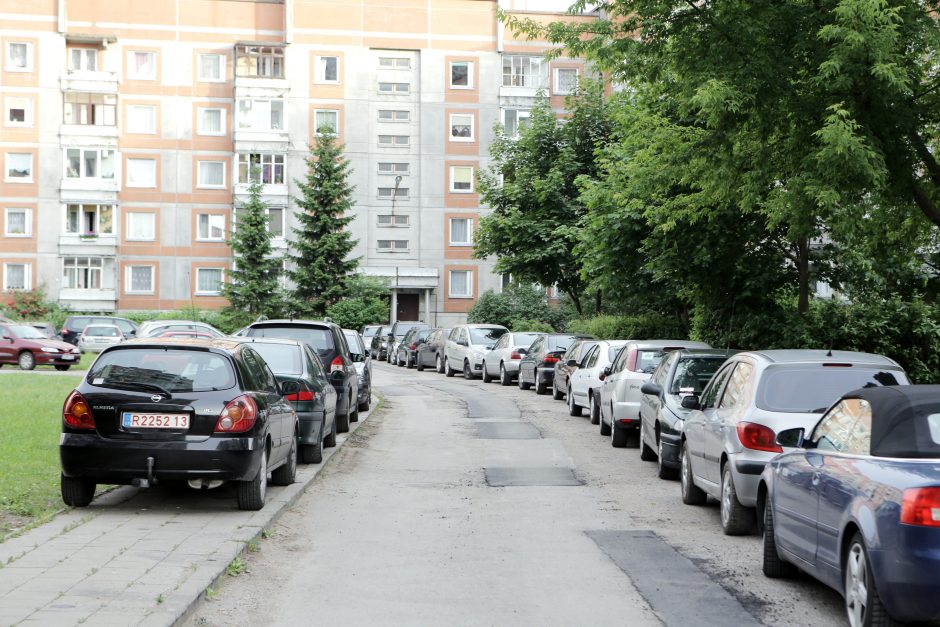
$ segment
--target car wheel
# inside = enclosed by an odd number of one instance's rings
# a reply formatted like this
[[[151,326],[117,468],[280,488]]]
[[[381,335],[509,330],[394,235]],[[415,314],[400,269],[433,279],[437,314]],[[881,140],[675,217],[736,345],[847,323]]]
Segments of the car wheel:
[[[517,381],[519,389],[523,390],[527,390],[531,387],[531,383],[524,382],[522,374],[522,370],[521,365],[517,377]]]
[[[96,484],[92,481],[82,478],[68,477],[62,474],[60,477],[60,488],[62,499],[66,505],[74,507],[85,507],[89,505],[93,499],[96,488]]]
[[[564,395],[557,387],[556,382],[553,377],[552,390],[552,394],[553,400],[562,400]]]
[[[640,456],[642,461],[655,461],[657,457],[656,452],[650,447],[646,443],[642,435],[642,430],[640,436]]]
[[[454,377],[457,371],[451,368],[449,364],[449,360],[445,357],[444,362],[444,373],[446,377]]]
[[[350,398],[348,403],[350,407],[354,407],[350,414],[350,422],[359,422],[359,411],[358,402]]]
[[[444,373],[444,369],[443,362],[439,354],[436,358],[436,368],[435,368],[437,373],[442,374]]]
[[[414,368],[415,365],[413,357],[409,354],[407,358],[406,359],[405,365],[406,369],[409,369]]]
[[[503,362],[500,365],[500,384],[503,386],[511,386],[512,382],[511,378],[506,371]]]
[[[685,441],[682,441],[681,453],[680,486],[682,502],[688,505],[700,505],[705,503],[707,497],[706,493],[695,485],[692,476],[690,453]]]
[[[600,420],[600,408],[599,404],[596,399],[594,391],[589,391],[589,411],[590,423],[594,425],[598,424]]]
[[[627,446],[628,435],[626,430],[617,426],[612,419],[611,430],[611,445],[616,448],[623,448]]]
[[[348,403],[343,415],[337,415],[336,420],[336,431],[339,433],[345,433],[349,431],[350,415],[350,409]]]
[[[610,436],[611,432],[610,424],[606,422],[605,423],[603,411],[602,409],[599,422],[599,431],[601,436]]]
[[[332,448],[336,446],[336,440],[337,426],[335,417],[334,415],[334,420],[331,426],[331,430],[329,434],[324,438],[323,442],[323,446],[327,448]]]
[[[722,529],[725,535],[744,535],[749,534],[753,526],[753,510],[745,507],[738,500],[734,485],[730,462],[726,462],[722,474],[722,482],[720,512],[720,518]]]
[[[537,395],[543,395],[547,393],[547,387],[544,381],[540,380],[536,371],[535,376],[535,391]]]
[[[861,535],[856,532],[850,543],[844,567],[844,594],[846,613],[851,627],[886,627],[898,624],[890,617],[879,596],[873,576],[869,556]]]
[[[474,376],[468,360],[465,360],[463,366],[463,377],[467,380],[473,380]]]
[[[796,574],[797,569],[794,565],[787,562],[781,558],[776,546],[774,528],[774,522],[771,504],[767,502],[764,507],[763,528],[763,556],[762,569],[765,576],[769,578],[779,578],[790,577]]]
[[[54,366],[57,371],[67,371],[69,370],[71,366],[69,365],[56,365]]]
[[[482,368],[482,381],[485,383],[489,383],[493,381],[493,377],[488,372],[486,363],[484,360]]]
[[[295,482],[297,466],[297,439],[296,434],[291,440],[291,444],[284,464],[273,471],[271,477],[273,485],[284,486],[290,485]]]
[[[322,440],[315,444],[309,445],[302,445],[300,449],[302,463],[306,464],[317,463],[321,463],[323,454],[323,443]]]
[[[261,454],[261,464],[257,475],[252,480],[246,481],[241,481],[237,483],[237,502],[239,510],[247,510],[256,511],[262,509],[265,503],[266,490],[267,484],[267,453],[266,449],[262,449]]]
[[[369,410],[371,401],[371,394],[367,395],[365,401],[359,402],[357,407],[360,412]]]
[[[415,360],[415,362],[416,370],[420,372],[424,371],[425,367],[419,356],[416,355]]]
[[[578,405],[576,403],[570,387],[570,385],[567,392],[567,402],[570,416],[582,416],[582,408]]]
[[[19,354],[18,360],[18,364],[21,370],[33,370],[35,367],[35,358],[31,351],[24,351]]]
[[[677,472],[675,468],[668,467],[663,464],[663,446],[661,436],[657,440],[657,464],[658,478],[665,480],[671,480],[676,478]]]

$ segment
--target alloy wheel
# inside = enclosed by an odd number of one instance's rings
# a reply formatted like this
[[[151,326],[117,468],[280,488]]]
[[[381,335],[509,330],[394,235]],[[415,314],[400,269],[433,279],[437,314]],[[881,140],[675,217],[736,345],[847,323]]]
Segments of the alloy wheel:
[[[725,472],[723,477],[721,495],[721,500],[720,515],[723,526],[727,527],[730,521],[732,504],[731,501],[732,496],[731,473],[729,472]]]
[[[864,550],[861,544],[857,542],[851,546],[846,563],[845,588],[845,603],[848,619],[851,627],[860,627],[864,624],[867,617],[868,588],[867,577],[867,564]]]

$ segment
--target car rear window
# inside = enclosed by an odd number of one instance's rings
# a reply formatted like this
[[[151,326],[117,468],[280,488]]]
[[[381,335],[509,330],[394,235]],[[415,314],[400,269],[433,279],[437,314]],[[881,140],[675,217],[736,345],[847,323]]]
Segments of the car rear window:
[[[471,339],[471,343],[477,345],[483,345],[491,347],[496,343],[501,336],[507,332],[508,329],[496,327],[490,328],[470,327],[469,331]]]
[[[343,332],[345,337],[351,353],[356,354],[363,354],[365,351],[360,341],[360,336],[356,333],[347,333]]]
[[[257,342],[250,345],[267,363],[273,372],[277,375],[285,374],[294,375],[299,375],[303,373],[302,360],[303,356],[301,347],[297,345],[277,344],[270,344]]]
[[[81,331],[92,322],[91,317],[85,316],[80,316],[69,319],[67,323],[66,328],[76,331]]]
[[[117,337],[122,335],[119,328],[112,326],[88,326],[84,331],[84,335],[98,337]]]
[[[326,353],[334,351],[334,344],[331,332],[324,328],[300,326],[257,326],[249,329],[246,334],[251,337],[266,337],[298,340],[306,343],[319,353]]]
[[[127,320],[115,319],[113,320],[109,320],[108,322],[118,326],[123,334],[128,334],[135,329],[134,324]]]
[[[667,354],[665,351],[657,349],[655,350],[638,350],[637,357],[636,371],[644,373],[652,373]]]
[[[683,391],[689,390],[696,395],[700,395],[712,376],[725,361],[726,357],[701,357],[699,358],[681,358],[678,362],[669,390],[670,394],[676,395]]]
[[[215,390],[233,388],[236,382],[234,371],[229,360],[220,355],[206,351],[165,348],[118,349],[103,353],[94,363],[87,377],[87,381],[96,386],[143,391],[160,391],[167,393]]]
[[[934,444],[940,445],[940,414],[932,414],[927,416],[927,420],[930,436]]]
[[[759,408],[770,411],[801,413],[819,413],[824,411],[844,394],[857,388],[888,385],[899,385],[909,383],[901,370],[885,370],[861,366],[811,364],[807,365],[771,367],[766,370],[758,387],[756,403]]]
[[[416,324],[403,326],[398,327],[395,334],[395,337],[401,339],[412,329],[429,328],[424,324]]]
[[[551,352],[565,350],[577,339],[573,336],[549,336],[547,339],[547,349]]]
[[[515,333],[514,336],[514,346],[523,346],[527,347],[531,345],[539,335],[538,333]]]

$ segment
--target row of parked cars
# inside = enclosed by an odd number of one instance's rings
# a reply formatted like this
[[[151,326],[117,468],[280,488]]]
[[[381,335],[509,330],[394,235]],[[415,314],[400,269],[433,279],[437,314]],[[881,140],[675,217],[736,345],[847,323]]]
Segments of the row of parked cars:
[[[448,330],[411,322],[412,327],[398,339],[397,330],[378,328],[371,352],[403,367],[432,368],[443,374],[511,385],[565,401],[569,416],[586,416],[615,447],[635,446],[644,461],[656,462],[658,478],[678,481],[677,497],[690,506],[718,500],[721,530],[727,535],[763,534],[762,570],[767,577],[784,577],[802,570],[843,594],[848,622],[854,626],[940,620],[940,385],[910,385],[902,366],[885,356],[848,351],[802,350],[732,351],[685,340],[601,340],[577,334],[517,333],[496,325],[460,325]]]
[[[293,482],[298,463],[321,463],[324,447],[335,447],[337,433],[345,432],[371,404],[371,359],[359,331],[341,328],[329,320],[263,320],[240,330],[236,336],[184,328],[185,335],[169,336],[157,324],[136,329],[137,336],[103,350],[64,403],[60,446],[62,499],[68,506],[89,506],[99,484],[128,484],[145,487],[158,483],[188,483],[192,488],[206,490],[233,482],[239,509],[256,510],[264,506],[268,482],[282,486]]]

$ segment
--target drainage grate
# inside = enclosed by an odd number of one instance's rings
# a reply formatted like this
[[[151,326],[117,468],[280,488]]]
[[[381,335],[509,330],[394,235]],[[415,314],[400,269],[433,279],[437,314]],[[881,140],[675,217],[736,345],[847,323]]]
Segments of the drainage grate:
[[[538,429],[530,423],[519,421],[498,421],[496,422],[477,422],[478,438],[483,439],[539,439],[541,435]]]
[[[585,483],[575,477],[571,468],[555,467],[514,468],[510,467],[484,468],[487,485],[491,487],[524,486],[581,486]]]

